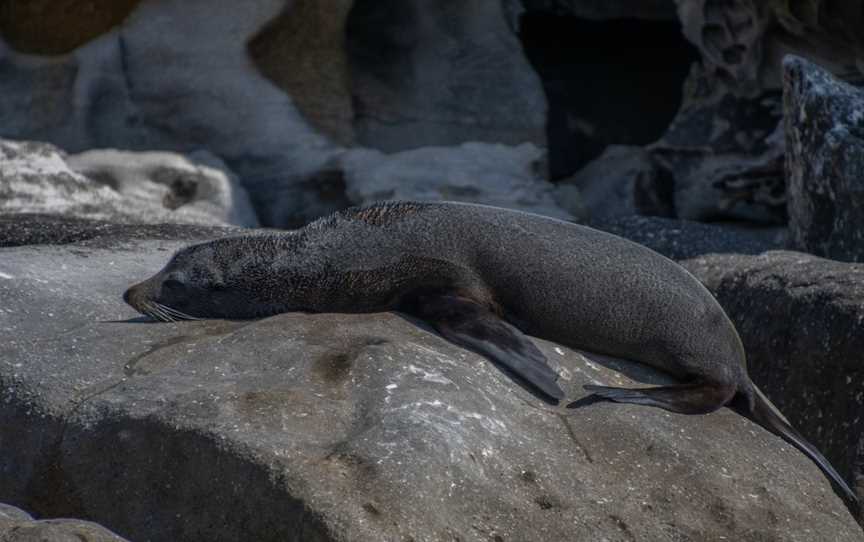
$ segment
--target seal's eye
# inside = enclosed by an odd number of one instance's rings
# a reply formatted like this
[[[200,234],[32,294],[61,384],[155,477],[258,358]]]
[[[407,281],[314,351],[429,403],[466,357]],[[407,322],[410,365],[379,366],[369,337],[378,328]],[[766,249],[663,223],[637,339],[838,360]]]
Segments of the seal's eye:
[[[184,288],[184,284],[180,281],[174,278],[168,278],[163,283],[163,287],[169,290],[176,291],[180,290]]]

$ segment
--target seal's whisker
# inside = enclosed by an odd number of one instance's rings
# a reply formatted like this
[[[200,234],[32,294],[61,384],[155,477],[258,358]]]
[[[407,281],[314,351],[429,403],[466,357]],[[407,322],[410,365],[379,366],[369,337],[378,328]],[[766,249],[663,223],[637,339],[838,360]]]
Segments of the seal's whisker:
[[[139,309],[145,315],[152,319],[162,321],[153,311],[149,303],[144,302]]]
[[[164,305],[154,301],[152,305],[158,312],[167,318],[170,318],[174,316],[168,309],[169,308]]]
[[[153,315],[158,319],[165,322],[172,322],[175,320],[172,318],[160,308],[159,304],[154,302],[148,302],[147,305],[151,312],[151,315]]]
[[[166,305],[157,303],[157,304],[162,310],[168,314],[184,320],[200,320],[200,318],[194,317],[188,314]]]
[[[179,320],[184,320],[188,319],[185,316],[174,311],[169,307],[160,304],[160,309],[166,314],[170,316]]]
[[[159,306],[165,313],[180,319],[183,320],[191,320],[188,314],[185,313],[176,309],[160,303]]]
[[[176,322],[178,319],[163,309],[165,308],[160,305],[159,307],[158,307],[161,313],[162,314],[166,317],[169,322]]]

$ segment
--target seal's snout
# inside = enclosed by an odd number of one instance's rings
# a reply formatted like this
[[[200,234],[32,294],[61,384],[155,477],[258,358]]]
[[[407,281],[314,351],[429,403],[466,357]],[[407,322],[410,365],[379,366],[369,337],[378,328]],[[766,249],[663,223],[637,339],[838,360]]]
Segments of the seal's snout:
[[[144,296],[142,290],[141,284],[137,284],[128,288],[123,294],[123,301],[139,312],[141,312],[141,303]]]

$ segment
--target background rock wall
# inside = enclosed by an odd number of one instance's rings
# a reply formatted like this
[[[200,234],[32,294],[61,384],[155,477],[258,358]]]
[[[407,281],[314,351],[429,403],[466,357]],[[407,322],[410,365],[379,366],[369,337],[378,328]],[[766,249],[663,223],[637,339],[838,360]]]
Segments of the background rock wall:
[[[448,148],[475,141],[513,146],[530,143],[549,150],[543,166],[531,177],[515,171],[527,186],[548,179],[595,193],[599,186],[621,185],[617,192],[639,192],[637,212],[704,221],[730,220],[779,225],[787,223],[783,137],[773,137],[780,123],[781,56],[792,51],[817,61],[843,80],[861,81],[861,13],[840,3],[823,1],[769,2],[698,0],[615,1],[481,0],[474,2],[375,2],[367,0],[256,0],[239,9],[235,3],[203,1],[51,3],[9,0],[0,9],[0,137],[46,141],[72,153],[100,147],[133,150],[208,151],[224,161],[248,191],[262,224],[292,227],[349,204],[362,202],[345,185],[339,156],[356,146],[394,154],[427,146]],[[635,145],[648,152],[648,178],[634,185],[631,173],[614,171],[588,179],[577,174],[610,145]],[[555,215],[581,208],[575,191],[560,191]]]

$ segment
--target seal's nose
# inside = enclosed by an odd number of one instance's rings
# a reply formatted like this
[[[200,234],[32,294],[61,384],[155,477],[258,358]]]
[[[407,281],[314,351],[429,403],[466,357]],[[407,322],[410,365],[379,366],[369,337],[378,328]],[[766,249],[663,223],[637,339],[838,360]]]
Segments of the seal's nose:
[[[124,292],[122,297],[123,297],[124,302],[125,302],[131,306],[132,305],[131,300],[131,293],[134,287],[130,287]]]

